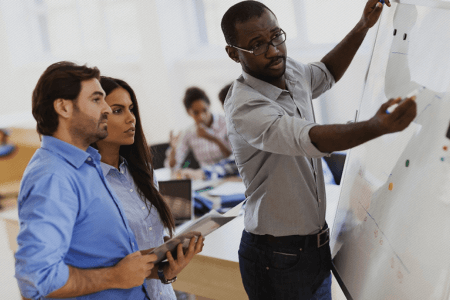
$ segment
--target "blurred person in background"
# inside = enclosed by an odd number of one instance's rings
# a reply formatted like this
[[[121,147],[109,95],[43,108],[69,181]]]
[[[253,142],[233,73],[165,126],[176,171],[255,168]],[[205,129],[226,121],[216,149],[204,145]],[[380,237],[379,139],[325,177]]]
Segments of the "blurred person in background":
[[[196,122],[183,132],[175,135],[171,131],[170,138],[170,146],[167,150],[165,163],[166,167],[170,167],[175,172],[183,167],[190,167],[181,165],[191,150],[195,158],[201,167],[214,164],[231,155],[231,148],[227,136],[225,120],[224,116],[217,114],[212,114],[210,110],[210,100],[204,91],[197,87],[191,87],[186,90],[183,102],[187,112],[192,119]]]
[[[230,84],[228,84],[221,89],[218,95],[218,97],[222,105],[223,108],[224,104],[224,103],[228,92],[232,84],[231,82]]]

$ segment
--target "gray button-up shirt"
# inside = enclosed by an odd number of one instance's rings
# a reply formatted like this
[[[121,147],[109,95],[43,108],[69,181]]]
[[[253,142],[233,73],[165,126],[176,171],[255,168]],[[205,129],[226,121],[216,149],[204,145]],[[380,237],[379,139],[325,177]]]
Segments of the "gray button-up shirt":
[[[285,75],[287,90],[283,90],[256,78],[244,72],[232,85],[225,101],[225,109],[228,135],[240,174],[246,187],[247,204],[245,211],[245,229],[249,232],[260,235],[269,234],[275,236],[316,234],[325,223],[326,196],[321,162],[320,158],[328,154],[320,152],[312,143],[309,136],[309,131],[315,124],[312,100],[331,88],[335,83],[334,78],[323,63],[302,64],[288,58]]]

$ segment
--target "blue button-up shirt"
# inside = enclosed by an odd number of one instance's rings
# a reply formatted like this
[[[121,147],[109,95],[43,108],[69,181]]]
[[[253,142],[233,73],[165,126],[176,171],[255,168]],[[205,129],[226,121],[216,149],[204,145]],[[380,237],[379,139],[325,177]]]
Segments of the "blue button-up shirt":
[[[156,208],[152,206],[150,212],[137,191],[137,188],[131,175],[127,167],[127,163],[124,158],[119,167],[120,171],[114,167],[101,162],[101,166],[104,175],[122,203],[130,226],[135,235],[140,251],[159,246],[164,243],[163,237],[164,233],[164,227],[162,221]],[[152,300],[177,300],[171,284],[164,284],[158,279],[147,279],[145,283],[147,291]],[[154,183],[157,185],[156,178]]]
[[[22,295],[28,298],[40,299],[64,286],[69,276],[68,264],[77,268],[86,269],[114,266],[127,255],[138,250],[138,245],[124,213],[122,206],[104,177],[100,165],[100,156],[96,150],[90,147],[85,151],[50,136],[43,136],[41,148],[37,150],[27,167],[22,180],[18,201],[20,231],[17,240],[19,245],[16,255],[16,276]],[[111,289],[80,297],[76,299],[148,299],[143,285],[130,289]]]

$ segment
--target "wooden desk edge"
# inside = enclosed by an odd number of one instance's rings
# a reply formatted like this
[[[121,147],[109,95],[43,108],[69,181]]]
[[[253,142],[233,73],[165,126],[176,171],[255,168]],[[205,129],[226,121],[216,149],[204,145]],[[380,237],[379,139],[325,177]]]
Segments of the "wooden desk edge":
[[[248,299],[243,286],[239,269],[239,263],[206,256],[199,254],[194,257],[186,268],[179,274],[178,279],[173,285],[174,289],[213,299],[221,300],[236,299]]]

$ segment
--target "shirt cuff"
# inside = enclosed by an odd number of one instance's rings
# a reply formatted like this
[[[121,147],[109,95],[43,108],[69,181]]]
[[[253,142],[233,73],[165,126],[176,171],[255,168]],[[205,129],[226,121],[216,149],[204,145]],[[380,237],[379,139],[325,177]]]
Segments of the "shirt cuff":
[[[65,263],[61,262],[57,267],[55,271],[54,280],[53,282],[49,283],[47,289],[42,291],[45,296],[61,288],[66,284],[69,279],[69,268]]]
[[[330,155],[330,152],[322,152],[317,149],[312,142],[310,138],[309,131],[310,131],[312,127],[319,125],[315,123],[311,123],[311,124],[306,125],[302,130],[300,134],[301,145],[306,156],[312,158],[318,158]]]
[[[51,293],[63,287],[67,282],[69,278],[69,269],[67,265],[61,262],[55,267],[55,269],[50,271],[52,274],[46,274],[44,278],[38,280],[35,275],[40,272],[37,271],[31,275],[20,273],[22,274],[17,275],[17,269],[16,272],[16,276],[18,284],[20,290],[22,295],[27,298],[34,299],[39,299],[46,296]]]
[[[335,79],[334,77],[323,62],[314,62],[309,64],[319,68],[326,74],[327,78],[329,78],[330,88],[335,85]]]

